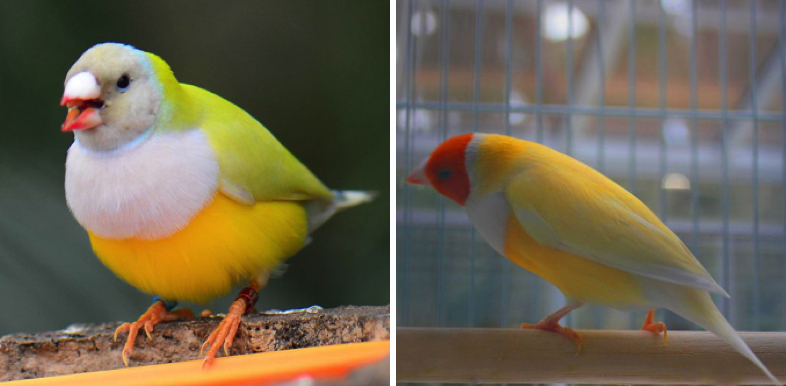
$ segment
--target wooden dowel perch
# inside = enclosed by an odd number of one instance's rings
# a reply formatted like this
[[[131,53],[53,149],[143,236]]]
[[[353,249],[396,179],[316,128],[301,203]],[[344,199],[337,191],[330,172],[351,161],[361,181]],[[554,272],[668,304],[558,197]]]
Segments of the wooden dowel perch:
[[[332,309],[276,315],[256,314],[245,315],[231,350],[232,355],[321,346],[344,343],[355,343],[390,339],[390,307],[356,307],[350,306]],[[5,381],[123,368],[121,353],[125,336],[119,337],[118,342],[113,342],[113,333],[119,322],[102,324],[86,325],[66,330],[47,332],[32,335],[22,334],[11,335],[0,338],[0,382]],[[150,341],[142,331],[137,338],[134,352],[130,361],[131,366],[180,362],[198,359],[201,345],[212,330],[216,328],[221,319],[212,317],[195,321],[163,323],[156,326]]]
[[[771,384],[764,374],[754,365],[723,341],[710,333],[701,331],[669,331],[667,347],[663,345],[663,336],[641,331],[577,330],[584,341],[583,350],[577,354],[577,345],[560,334],[534,330],[499,329],[415,328],[398,328],[396,332],[396,381],[401,382],[495,383],[557,383],[710,384]],[[741,336],[777,378],[786,381],[786,332],[742,332]]]

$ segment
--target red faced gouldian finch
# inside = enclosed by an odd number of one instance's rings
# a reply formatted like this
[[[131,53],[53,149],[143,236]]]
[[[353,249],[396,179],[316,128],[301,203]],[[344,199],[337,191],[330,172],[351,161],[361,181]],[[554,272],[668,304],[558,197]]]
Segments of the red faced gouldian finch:
[[[540,144],[501,135],[475,133],[452,137],[437,147],[428,158],[409,175],[406,182],[429,186],[464,207],[469,218],[483,238],[498,252],[513,262],[542,277],[557,287],[569,301],[567,305],[534,325],[523,323],[522,327],[558,332],[576,341],[581,349],[581,339],[572,329],[559,325],[559,320],[571,311],[589,302],[619,309],[642,309],[667,308],[717,335],[757,366],[776,384],[781,384],[750,349],[719,311],[711,299],[710,292],[729,296],[714,280],[685,245],[658,217],[633,195],[600,173],[577,160]],[[667,331],[664,323],[653,321],[654,311],[650,311],[641,329],[664,334],[664,345]]]
[[[203,351],[208,347],[203,366],[209,365],[222,345],[227,356],[243,314],[252,309],[271,272],[308,242],[308,235],[339,210],[372,200],[373,193],[357,191],[331,191],[273,137],[267,129],[241,108],[199,87],[179,83],[167,63],[157,56],[124,44],[106,43],[89,48],[68,71],[61,103],[69,108],[62,131],[72,131],[75,139],[67,154],[65,182],[66,202],[79,224],[86,229],[95,254],[111,271],[140,290],[158,297],[136,322],[122,324],[114,333],[129,333],[121,355],[126,367],[139,329],[144,328],[148,338],[157,322],[192,319],[193,315],[189,309],[172,310],[178,300],[202,303],[229,292],[234,284],[249,283],[232,304],[225,318],[202,346]]]

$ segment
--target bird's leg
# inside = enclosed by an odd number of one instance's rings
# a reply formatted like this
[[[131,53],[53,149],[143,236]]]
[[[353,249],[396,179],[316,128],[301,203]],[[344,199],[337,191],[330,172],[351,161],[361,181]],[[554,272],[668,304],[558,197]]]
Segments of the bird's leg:
[[[662,332],[664,336],[663,341],[664,346],[668,345],[667,344],[667,328],[664,322],[654,322],[654,311],[650,310],[647,315],[643,324],[641,330],[651,331],[657,334]]]
[[[203,369],[210,365],[218,352],[219,348],[223,346],[225,355],[229,356],[229,349],[230,349],[240,323],[240,317],[251,310],[252,310],[258,298],[258,291],[262,289],[267,283],[268,275],[264,273],[257,278],[251,281],[248,286],[242,290],[230,307],[228,313],[203,344],[200,353],[201,356],[205,349],[209,347],[203,362]]]
[[[126,368],[128,365],[128,359],[133,352],[135,340],[139,329],[144,327],[148,339],[152,339],[151,334],[155,325],[163,321],[165,322],[181,320],[194,320],[194,315],[190,309],[183,309],[171,311],[177,304],[176,302],[172,303],[168,303],[156,297],[153,304],[147,310],[136,322],[130,323],[123,323],[115,330],[114,337],[114,341],[117,341],[118,334],[122,332],[128,332],[128,336],[122,352],[122,358]]]
[[[566,315],[573,310],[582,306],[581,302],[574,304],[568,305],[561,308],[555,312],[549,315],[536,324],[528,324],[524,323],[520,325],[522,329],[537,329],[555,332],[559,333],[576,342],[578,346],[577,350],[577,354],[581,351],[583,344],[581,337],[571,328],[561,326],[558,322]]]

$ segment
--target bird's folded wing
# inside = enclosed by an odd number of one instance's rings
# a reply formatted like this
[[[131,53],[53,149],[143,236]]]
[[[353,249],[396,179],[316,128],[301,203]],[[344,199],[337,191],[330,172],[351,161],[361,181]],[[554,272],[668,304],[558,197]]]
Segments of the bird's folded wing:
[[[707,290],[728,296],[696,259],[678,237],[661,222],[635,197],[597,172],[591,173],[579,173],[569,170],[540,166],[527,169],[512,180],[505,193],[508,200],[518,220],[526,231],[539,243],[573,253],[599,263],[617,268],[633,274]]]
[[[257,201],[331,199],[334,195],[262,125],[242,109],[213,94],[192,86],[184,85],[192,97],[200,99],[203,104],[210,108],[199,128],[205,133],[214,149],[218,160],[221,176],[220,190],[229,197],[239,202],[250,205]]]

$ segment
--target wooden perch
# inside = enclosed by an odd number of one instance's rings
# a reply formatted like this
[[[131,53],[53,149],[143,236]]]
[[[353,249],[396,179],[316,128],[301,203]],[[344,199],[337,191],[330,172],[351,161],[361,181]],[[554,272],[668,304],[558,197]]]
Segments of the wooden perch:
[[[568,383],[699,384],[772,384],[761,371],[722,340],[707,332],[691,331],[669,331],[667,347],[663,345],[663,336],[643,331],[627,331],[591,330],[577,331],[584,341],[583,350],[577,354],[575,343],[558,334],[543,331],[508,329],[407,328],[398,328],[396,332],[396,381],[401,382],[491,383]],[[742,332],[741,336],[777,378],[786,381],[786,333]]]
[[[289,314],[250,314],[245,316],[231,350],[232,355],[378,340],[390,340],[390,307],[359,307],[349,306],[309,313],[302,312]],[[0,381],[15,380],[120,368],[124,367],[120,355],[125,337],[118,337],[118,342],[113,342],[113,334],[119,322],[103,324],[85,325],[62,330],[31,335],[23,334],[10,335],[0,338]],[[221,319],[217,316],[193,321],[158,324],[152,334],[152,340],[148,340],[143,332],[137,337],[135,349],[130,361],[131,366],[179,362],[198,359],[201,345]]]

